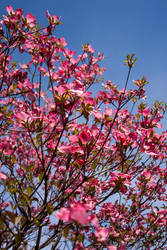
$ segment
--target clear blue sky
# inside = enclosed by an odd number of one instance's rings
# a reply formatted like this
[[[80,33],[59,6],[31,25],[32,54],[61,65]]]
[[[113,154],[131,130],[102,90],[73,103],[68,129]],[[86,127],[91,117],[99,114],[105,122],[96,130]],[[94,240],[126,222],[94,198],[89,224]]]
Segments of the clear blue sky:
[[[0,15],[7,12],[5,10],[6,5],[11,5],[15,8],[23,8],[25,13],[31,13],[36,16],[37,20],[44,25],[46,24],[45,11],[49,10],[51,14],[55,14],[62,17],[63,24],[57,29],[57,35],[66,38],[69,48],[81,52],[81,44],[88,42],[98,51],[103,52],[106,57],[104,61],[103,66],[107,68],[105,75],[105,79],[109,79],[118,83],[123,86],[126,76],[126,67],[122,64],[127,53],[135,53],[138,58],[136,66],[131,76],[131,79],[141,78],[144,74],[150,83],[147,87],[148,102],[152,102],[157,99],[162,100],[167,102],[167,0],[102,0],[30,0],[26,1],[16,0],[0,0]]]

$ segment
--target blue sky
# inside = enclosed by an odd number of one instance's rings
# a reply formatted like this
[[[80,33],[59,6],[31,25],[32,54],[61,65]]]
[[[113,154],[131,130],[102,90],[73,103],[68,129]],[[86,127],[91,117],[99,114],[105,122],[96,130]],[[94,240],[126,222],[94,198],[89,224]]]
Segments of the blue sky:
[[[88,42],[98,51],[104,53],[105,57],[103,64],[107,69],[105,75],[105,79],[109,79],[123,86],[125,81],[127,70],[123,63],[127,53],[135,53],[138,58],[138,61],[131,76],[131,80],[139,78],[145,75],[149,82],[147,89],[148,102],[151,103],[157,99],[167,102],[167,15],[167,1],[165,0],[116,0],[65,0],[30,0],[26,1],[16,0],[1,0],[0,9],[0,15],[6,13],[5,9],[6,5],[11,5],[15,8],[23,8],[25,13],[31,13],[36,16],[37,20],[44,25],[46,24],[45,11],[49,10],[51,14],[55,14],[62,17],[63,24],[57,29],[57,36],[65,37],[68,43],[68,48],[81,52],[81,44]]]

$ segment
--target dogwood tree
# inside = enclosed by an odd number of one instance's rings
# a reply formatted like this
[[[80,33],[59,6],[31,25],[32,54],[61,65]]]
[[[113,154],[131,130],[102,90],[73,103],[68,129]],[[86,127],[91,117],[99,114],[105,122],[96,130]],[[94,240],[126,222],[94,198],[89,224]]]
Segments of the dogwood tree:
[[[3,16],[0,22],[0,171],[0,249],[110,249],[165,249],[167,245],[167,195],[166,191],[167,173],[166,161],[167,155],[167,132],[162,130],[161,123],[166,109],[166,105],[157,101],[150,107],[146,104],[144,87],[147,82],[145,76],[133,82],[129,82],[129,77],[136,60],[134,55],[127,55],[125,63],[127,67],[127,77],[124,88],[120,89],[113,81],[104,81],[103,76],[104,69],[100,65],[104,55],[98,53],[88,44],[82,46],[82,53],[77,55],[75,51],[69,50],[65,39],[56,37],[55,27],[62,23],[56,15],[51,16],[47,10],[48,27],[42,28],[37,24],[35,17],[31,14],[23,15],[22,9],[13,10],[12,6],[7,6],[7,15]],[[96,95],[92,92],[95,88],[100,90]]]

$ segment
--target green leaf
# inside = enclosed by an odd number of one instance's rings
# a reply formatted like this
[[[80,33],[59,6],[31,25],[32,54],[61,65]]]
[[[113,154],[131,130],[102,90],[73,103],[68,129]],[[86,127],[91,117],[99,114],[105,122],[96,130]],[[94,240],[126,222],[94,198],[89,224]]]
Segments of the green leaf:
[[[90,119],[89,118],[89,113],[85,111],[83,111],[83,115],[86,120]]]
[[[20,234],[15,234],[15,242],[17,246],[21,241],[21,237]]]
[[[15,224],[14,222],[15,226],[17,226],[20,221],[21,221],[22,217],[23,216],[17,216],[15,219]]]
[[[30,200],[28,195],[24,193],[22,193],[22,195],[25,199],[27,202],[28,204]]]
[[[85,241],[84,240],[84,235],[82,234],[81,233],[78,237],[78,241],[81,242]]]
[[[40,146],[42,135],[44,134],[41,132],[39,132],[36,137],[37,142]]]
[[[53,211],[53,207],[52,204],[49,203],[47,206],[47,211],[49,215],[51,215]]]
[[[14,164],[16,161],[16,156],[14,154],[11,159],[11,163]]]
[[[6,211],[5,213],[10,219],[13,224],[15,223],[15,214],[14,213],[10,211]]]
[[[42,181],[44,176],[44,172],[43,172],[38,176],[40,177],[38,177],[40,181]]]
[[[19,200],[24,207],[27,207],[27,203],[24,199],[20,198]]]
[[[131,54],[127,54],[126,59],[127,60],[124,60],[125,65],[126,65],[130,68],[132,68],[136,62],[137,60],[137,58],[134,58],[135,54],[129,55]]]
[[[24,169],[28,172],[30,172],[34,166],[32,165],[30,165]]]
[[[27,194],[30,195],[31,195],[32,192],[32,188],[29,186],[27,189]]]
[[[8,191],[12,194],[16,193],[17,189],[16,188],[12,188]]]
[[[8,112],[7,116],[8,118],[12,116],[13,115],[13,111],[9,111],[11,112]]]
[[[64,238],[67,238],[70,228],[68,225],[67,227],[65,227],[64,231],[63,229],[63,234]]]
[[[91,169],[94,170],[96,169],[97,165],[96,161],[95,163],[94,161],[91,165]]]
[[[59,182],[58,180],[56,184],[57,188],[61,188],[60,187],[62,183],[62,180],[59,180]]]

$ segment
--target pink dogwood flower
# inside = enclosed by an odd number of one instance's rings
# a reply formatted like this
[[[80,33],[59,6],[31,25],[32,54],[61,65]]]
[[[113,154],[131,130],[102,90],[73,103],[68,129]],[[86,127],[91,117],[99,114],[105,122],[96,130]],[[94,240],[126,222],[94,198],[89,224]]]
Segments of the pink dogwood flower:
[[[70,214],[70,218],[78,222],[82,225],[85,225],[89,223],[90,222],[90,218],[87,212],[86,213],[86,209],[84,205],[82,204],[77,204],[77,205],[73,207]]]
[[[109,234],[108,229],[106,228],[98,227],[100,228],[96,229],[95,236],[96,236],[98,241],[101,242],[106,240]]]
[[[0,179],[6,180],[7,179],[7,175],[1,172],[0,173]]]
[[[55,214],[58,219],[59,217],[59,219],[64,221],[65,222],[69,222],[70,218],[70,210],[67,208],[61,208],[59,212],[55,212],[57,213]]]
[[[79,138],[83,144],[86,144],[90,141],[91,137],[90,132],[88,131],[84,131],[86,130],[82,131],[79,135]]]

